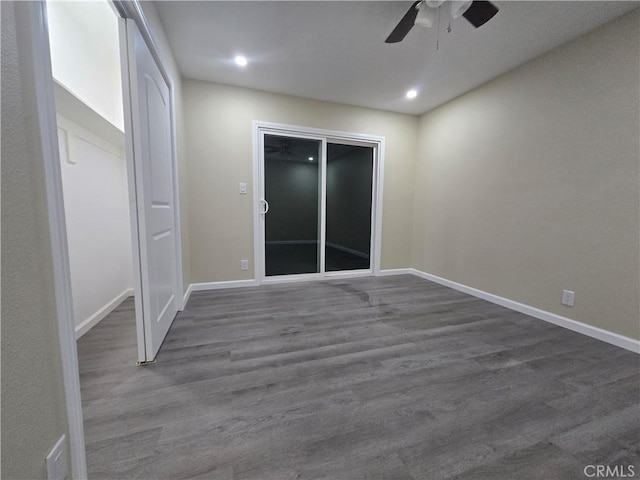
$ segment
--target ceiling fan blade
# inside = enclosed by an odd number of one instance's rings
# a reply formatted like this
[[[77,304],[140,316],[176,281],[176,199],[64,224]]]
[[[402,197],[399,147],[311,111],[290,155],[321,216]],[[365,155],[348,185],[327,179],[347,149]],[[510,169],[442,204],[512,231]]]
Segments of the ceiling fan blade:
[[[413,26],[418,13],[416,6],[422,1],[420,0],[414,2],[410,8],[397,25],[385,41],[385,43],[396,43],[402,41],[411,29]]]
[[[476,28],[478,28],[490,20],[499,10],[494,4],[489,1],[475,0],[469,8],[462,15]]]

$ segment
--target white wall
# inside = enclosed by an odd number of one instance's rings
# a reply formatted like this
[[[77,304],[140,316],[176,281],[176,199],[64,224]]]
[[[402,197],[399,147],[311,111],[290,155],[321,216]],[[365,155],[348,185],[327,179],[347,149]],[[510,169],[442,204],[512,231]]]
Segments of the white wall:
[[[121,301],[133,292],[131,234],[125,157],[122,147],[109,142],[59,115],[58,120],[58,131],[70,264],[76,330],[81,334],[85,332]]]
[[[121,130],[124,130],[120,61],[118,29],[118,18],[108,0],[76,1],[68,1],[48,0],[47,5],[53,76],[56,80],[82,101]]]
[[[640,158],[638,135],[640,128],[640,16],[637,10],[552,51],[424,115],[420,118],[418,160],[415,182],[413,265],[417,269],[593,326],[636,339],[640,338],[639,274],[640,270],[639,246]],[[576,291],[575,307],[568,307],[561,304],[562,289]]]

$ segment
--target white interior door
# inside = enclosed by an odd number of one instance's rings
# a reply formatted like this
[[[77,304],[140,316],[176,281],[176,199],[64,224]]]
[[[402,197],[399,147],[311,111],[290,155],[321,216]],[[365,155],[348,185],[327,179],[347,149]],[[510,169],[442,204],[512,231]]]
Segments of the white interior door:
[[[133,250],[138,252],[140,294],[136,290],[136,317],[138,337],[138,357],[141,362],[150,362],[154,359],[178,311],[176,234],[175,227],[175,202],[173,188],[170,89],[133,20],[126,19],[126,44],[127,66],[129,82],[129,101],[125,98],[125,110],[130,103],[130,111],[124,113],[130,123],[127,127],[128,154],[132,154],[138,238]]]

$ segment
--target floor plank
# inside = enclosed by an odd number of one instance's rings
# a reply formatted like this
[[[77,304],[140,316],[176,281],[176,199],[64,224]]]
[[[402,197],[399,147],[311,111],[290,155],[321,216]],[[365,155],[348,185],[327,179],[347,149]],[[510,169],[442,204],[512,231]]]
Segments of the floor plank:
[[[640,356],[413,276],[402,275],[200,292],[193,293],[185,311],[178,315],[153,366],[135,367],[136,346],[133,299],[129,299],[78,341],[89,478],[358,479],[585,478],[582,469],[590,463],[632,465],[640,473]]]

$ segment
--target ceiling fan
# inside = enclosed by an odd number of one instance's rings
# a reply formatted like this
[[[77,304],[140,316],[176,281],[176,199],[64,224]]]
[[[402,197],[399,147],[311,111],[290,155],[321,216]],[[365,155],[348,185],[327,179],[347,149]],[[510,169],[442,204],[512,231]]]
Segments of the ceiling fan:
[[[414,2],[410,8],[387,38],[384,43],[396,43],[402,41],[415,24],[427,27],[433,26],[435,20],[440,7],[444,2],[444,0],[419,0]],[[454,19],[462,16],[476,28],[480,27],[490,20],[499,10],[494,4],[489,1],[477,0],[451,0],[451,15]]]
[[[265,145],[264,149],[266,153],[271,154],[277,153],[282,156],[292,156],[296,155],[291,151],[291,145],[289,140],[283,138],[279,140],[279,145]],[[269,143],[274,143],[273,141]]]
[[[317,155],[312,148],[305,144],[305,142],[292,138],[265,136],[265,140],[264,151],[265,157],[276,160],[282,160],[291,162],[312,161]]]

